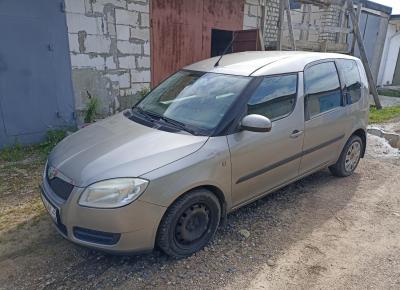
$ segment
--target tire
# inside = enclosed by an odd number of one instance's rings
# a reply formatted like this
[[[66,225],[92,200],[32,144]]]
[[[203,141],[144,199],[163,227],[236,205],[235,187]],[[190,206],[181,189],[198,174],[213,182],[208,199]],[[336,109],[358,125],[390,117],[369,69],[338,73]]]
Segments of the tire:
[[[158,247],[165,253],[170,256],[177,259],[189,256],[205,247],[213,237],[218,227],[221,217],[221,207],[218,198],[211,192],[205,189],[199,189],[191,191],[179,198],[169,207],[160,224],[158,230],[156,242]]]
[[[362,154],[364,145],[360,137],[353,134],[349,139],[344,147],[338,160],[335,164],[329,167],[330,170],[333,175],[339,177],[346,177],[352,175],[358,164]]]

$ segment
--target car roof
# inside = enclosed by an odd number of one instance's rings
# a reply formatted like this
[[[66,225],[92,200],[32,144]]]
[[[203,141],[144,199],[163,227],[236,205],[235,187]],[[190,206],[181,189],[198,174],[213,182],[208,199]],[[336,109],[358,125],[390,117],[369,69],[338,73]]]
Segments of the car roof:
[[[325,59],[349,59],[358,60],[355,57],[342,54],[334,53],[304,52],[306,51],[250,51],[246,52],[233,53],[224,55],[220,61],[218,67],[213,67],[219,58],[219,56],[200,61],[183,68],[188,70],[219,73],[248,76],[257,76],[278,74],[303,71],[305,66],[312,62]]]

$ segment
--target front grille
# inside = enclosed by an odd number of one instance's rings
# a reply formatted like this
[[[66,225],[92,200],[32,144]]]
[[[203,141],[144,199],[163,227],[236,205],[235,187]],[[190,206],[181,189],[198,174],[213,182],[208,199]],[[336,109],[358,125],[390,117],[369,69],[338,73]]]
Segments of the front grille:
[[[59,197],[64,200],[67,200],[71,193],[74,187],[73,185],[57,177],[55,177],[51,179],[48,178],[48,172],[49,167],[47,167],[46,170],[46,178],[49,185],[53,192]]]
[[[79,227],[74,227],[73,230],[74,235],[77,239],[88,242],[106,245],[113,245],[117,243],[119,241],[121,234],[117,233],[111,233],[98,231]]]

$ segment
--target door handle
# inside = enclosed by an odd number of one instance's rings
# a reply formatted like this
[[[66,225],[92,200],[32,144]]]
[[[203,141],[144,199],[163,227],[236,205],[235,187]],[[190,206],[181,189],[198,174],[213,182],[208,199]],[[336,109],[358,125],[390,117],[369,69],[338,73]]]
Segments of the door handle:
[[[296,138],[303,134],[303,131],[298,130],[294,130],[291,134],[290,137],[292,138]]]

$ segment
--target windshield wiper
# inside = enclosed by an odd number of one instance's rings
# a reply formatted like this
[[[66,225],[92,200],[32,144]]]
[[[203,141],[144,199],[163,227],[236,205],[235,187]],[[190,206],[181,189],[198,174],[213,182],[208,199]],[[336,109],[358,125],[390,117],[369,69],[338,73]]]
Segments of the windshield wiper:
[[[196,135],[196,132],[193,130],[187,127],[187,125],[181,122],[164,116],[150,111],[146,111],[142,109],[140,110],[142,110],[144,114],[146,114],[154,118],[157,118],[163,120],[163,121],[176,127],[193,135]]]
[[[151,116],[151,114],[148,114],[148,112],[139,107],[135,107],[135,108],[140,114],[146,118],[146,120],[150,121],[150,122],[154,123],[154,118],[155,117]]]

